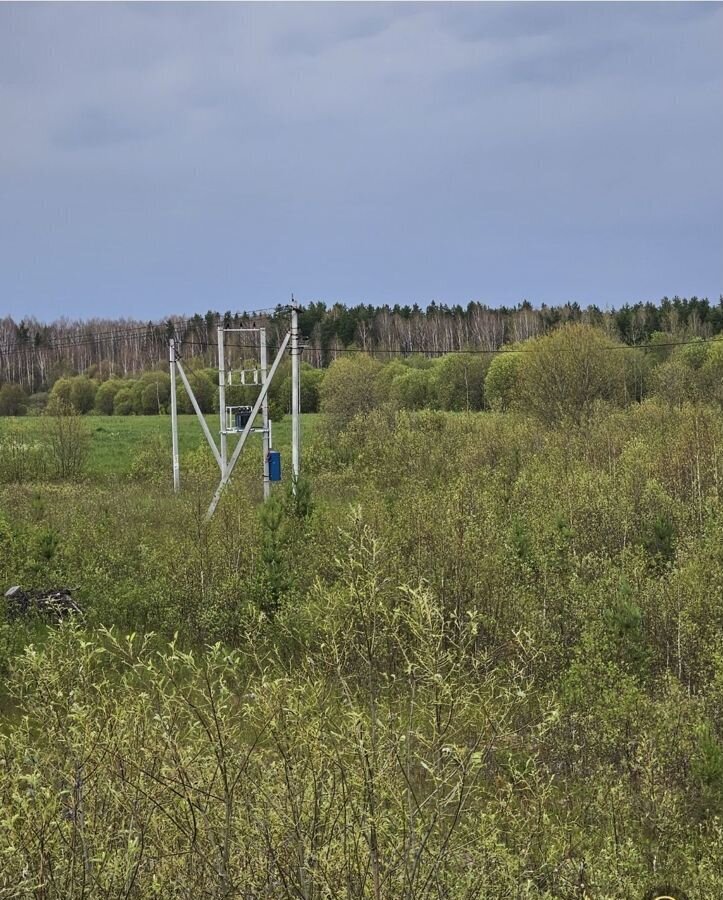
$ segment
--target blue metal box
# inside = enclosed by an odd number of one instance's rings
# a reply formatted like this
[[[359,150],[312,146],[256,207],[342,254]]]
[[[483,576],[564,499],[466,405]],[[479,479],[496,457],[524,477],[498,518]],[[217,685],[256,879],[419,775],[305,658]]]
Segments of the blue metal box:
[[[271,450],[268,454],[269,480],[272,482],[279,482],[281,479],[281,455],[279,451]]]

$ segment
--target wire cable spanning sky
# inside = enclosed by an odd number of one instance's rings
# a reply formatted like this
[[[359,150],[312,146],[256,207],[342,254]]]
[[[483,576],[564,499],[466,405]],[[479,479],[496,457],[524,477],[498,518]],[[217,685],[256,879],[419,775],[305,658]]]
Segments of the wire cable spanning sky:
[[[602,307],[676,295],[718,297],[723,287],[723,5],[719,3],[209,4],[1,4],[0,13],[0,316],[159,318],[213,309],[270,307],[294,294],[302,302],[430,303],[594,303]]]

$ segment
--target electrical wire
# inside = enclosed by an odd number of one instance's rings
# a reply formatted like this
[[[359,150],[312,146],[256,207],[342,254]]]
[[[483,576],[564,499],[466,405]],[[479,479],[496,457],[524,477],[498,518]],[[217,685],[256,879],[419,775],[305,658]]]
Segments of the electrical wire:
[[[195,328],[199,323],[195,319],[169,319],[164,322],[129,328],[123,328],[65,337],[51,342],[38,344],[30,343],[0,350],[0,358],[14,356],[22,356],[30,353],[49,352],[118,341],[137,336],[146,336],[149,342],[167,343],[169,327],[171,325],[175,336],[179,330]],[[275,312],[284,307],[274,309],[258,310],[234,314],[234,318],[242,319],[257,317],[259,313]],[[224,316],[216,315],[212,327],[216,327],[223,322]]]
[[[173,326],[174,335],[180,346],[197,347],[207,350],[217,345],[210,340],[205,342],[178,337],[178,330],[193,329],[197,323],[187,319],[152,325],[94,333],[43,344],[19,346],[6,350],[0,350],[0,358],[80,348],[84,346],[108,344],[138,336],[145,336],[149,344],[166,345],[169,339],[169,325]],[[473,348],[427,348],[410,347],[394,349],[376,348],[369,349],[348,347],[323,347],[302,343],[301,350],[326,354],[367,354],[373,356],[390,356],[403,357],[415,355],[434,356],[455,354],[488,355],[497,355],[505,353],[534,353],[536,348],[529,348],[508,346],[491,349]],[[640,350],[646,353],[659,350],[703,343],[714,343],[722,341],[722,336],[652,344],[618,344],[600,348],[604,351]],[[258,343],[241,342],[228,345],[228,349],[258,349]],[[575,352],[575,348],[557,348],[554,353]],[[247,313],[242,313],[241,318],[252,317]],[[217,322],[224,318],[219,316]]]
[[[321,347],[304,344],[302,340],[300,349],[329,354],[354,354],[406,356],[413,355],[447,355],[451,354],[476,355],[496,355],[508,353],[535,353],[535,348],[515,348],[510,346],[493,349],[472,348],[468,349],[405,348],[393,349],[372,348],[368,350],[361,348],[345,348]],[[646,352],[669,348],[704,343],[714,343],[723,341],[723,337],[712,337],[681,341],[642,345],[632,345],[622,344],[598,348],[604,351],[637,350]],[[228,349],[257,349],[259,345],[251,343],[233,344]],[[208,344],[201,342],[181,340],[180,345],[209,348]],[[558,348],[553,353],[575,352],[576,348]]]

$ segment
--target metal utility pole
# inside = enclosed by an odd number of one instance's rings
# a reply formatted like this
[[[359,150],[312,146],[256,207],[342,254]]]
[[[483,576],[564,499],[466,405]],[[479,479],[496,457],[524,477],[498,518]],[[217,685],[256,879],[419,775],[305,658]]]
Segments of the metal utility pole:
[[[191,400],[193,407],[209,446],[220,469],[223,475],[224,468],[219,450],[205,420],[205,418],[182,366],[180,360],[176,359],[175,363],[189,398]]]
[[[273,362],[269,368],[266,328],[230,328],[218,327],[218,349],[220,436],[220,449],[213,437],[176,351],[176,341],[171,339],[169,355],[171,375],[171,389],[174,491],[178,491],[180,486],[178,441],[176,376],[180,376],[208,444],[221,472],[220,480],[206,515],[206,521],[211,519],[247,440],[251,432],[261,432],[263,453],[263,495],[265,501],[270,497],[272,481],[278,481],[281,477],[280,453],[271,450],[272,436],[269,412],[268,390],[289,347],[292,359],[292,487],[295,495],[300,471],[300,355],[302,351],[299,338],[298,307],[292,296],[291,317],[291,328],[283,338]],[[253,385],[261,388],[253,406],[226,406],[226,388],[233,376],[232,369],[227,370],[225,355],[225,335],[226,331],[259,333],[259,367],[252,369]],[[238,434],[239,438],[229,459],[228,452],[228,434]],[[259,412],[262,416],[262,428],[253,427]],[[241,385],[245,384],[246,369],[240,371]]]
[[[217,330],[218,356],[218,366],[219,374],[218,378],[219,390],[220,441],[221,469],[222,475],[225,474],[227,463],[227,443],[226,420],[226,407],[225,392],[226,382],[225,363],[224,330],[223,326],[219,326]]]
[[[223,491],[230,478],[237,461],[242,451],[249,434],[252,430],[255,418],[259,413],[271,383],[289,344],[290,335],[288,332],[282,342],[276,357],[269,372],[268,377],[261,387],[261,391],[250,413],[248,421],[240,435],[238,442],[223,474],[205,517],[207,522],[212,518]]]
[[[291,342],[292,386],[292,490],[295,495],[300,469],[300,359],[298,316],[298,306],[292,295],[291,306],[291,328],[290,332]]]
[[[268,393],[264,393],[262,404],[262,444],[263,466],[263,491],[264,501],[268,500],[270,496],[269,452],[270,448],[270,428],[268,398]],[[261,383],[263,388],[267,379],[267,356],[266,329],[262,328],[259,333],[260,341],[260,355]]]
[[[171,338],[169,346],[170,376],[171,392],[170,398],[171,408],[172,444],[173,478],[174,492],[178,492],[180,488],[180,471],[178,437],[177,404],[176,373],[175,344],[175,340]]]

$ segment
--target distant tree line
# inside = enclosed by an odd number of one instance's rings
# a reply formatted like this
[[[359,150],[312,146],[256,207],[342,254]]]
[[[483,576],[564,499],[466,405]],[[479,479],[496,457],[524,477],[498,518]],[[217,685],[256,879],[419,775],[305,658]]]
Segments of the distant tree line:
[[[583,308],[576,303],[535,308],[527,300],[513,307],[492,308],[477,302],[452,306],[432,302],[424,309],[416,305],[327,304],[315,301],[300,310],[300,328],[305,340],[304,360],[315,368],[324,368],[350,348],[390,357],[422,351],[431,357],[468,350],[494,350],[546,334],[565,324],[583,324],[596,327],[613,339],[635,346],[648,342],[655,333],[665,333],[675,339],[712,336],[723,332],[723,296],[715,304],[706,299],[676,297],[654,302],[627,304],[617,310],[602,310],[594,305]],[[210,311],[187,318],[175,317],[156,323],[124,319],[61,320],[47,325],[31,317],[17,322],[9,317],[0,320],[0,382],[21,385],[26,395],[48,393],[59,378],[83,374],[95,380],[126,379],[167,366],[169,337],[177,338],[184,359],[197,359],[200,365],[213,366],[217,359],[217,327],[247,327],[254,324],[266,327],[271,350],[277,347],[288,327],[288,307],[279,305],[274,312],[240,313]],[[255,355],[249,336],[239,335],[229,342],[239,357]]]
[[[301,370],[302,411],[326,413],[335,430],[341,430],[358,415],[383,407],[398,410],[438,409],[447,411],[516,410],[550,423],[568,419],[580,423],[601,404],[619,408],[653,395],[675,407],[699,400],[723,404],[723,337],[677,339],[672,333],[654,332],[645,343],[632,346],[610,336],[604,329],[581,323],[567,323],[546,334],[512,344],[498,351],[451,352],[433,357],[418,353],[404,357],[385,356],[380,359],[364,351],[341,353],[323,370],[303,360]],[[91,368],[89,373],[58,377],[50,391],[28,394],[21,385],[8,382],[0,386],[0,415],[39,414],[60,404],[78,413],[121,416],[167,414],[170,409],[170,375],[164,370],[152,369],[132,378],[106,377]],[[201,411],[207,414],[218,410],[218,371],[198,357],[186,360],[189,381]],[[276,421],[289,411],[291,394],[290,363],[284,360],[269,390],[271,416]],[[258,385],[240,385],[238,376],[225,392],[228,405],[252,404],[258,395]],[[177,410],[193,414],[193,406],[182,384],[178,383]]]

